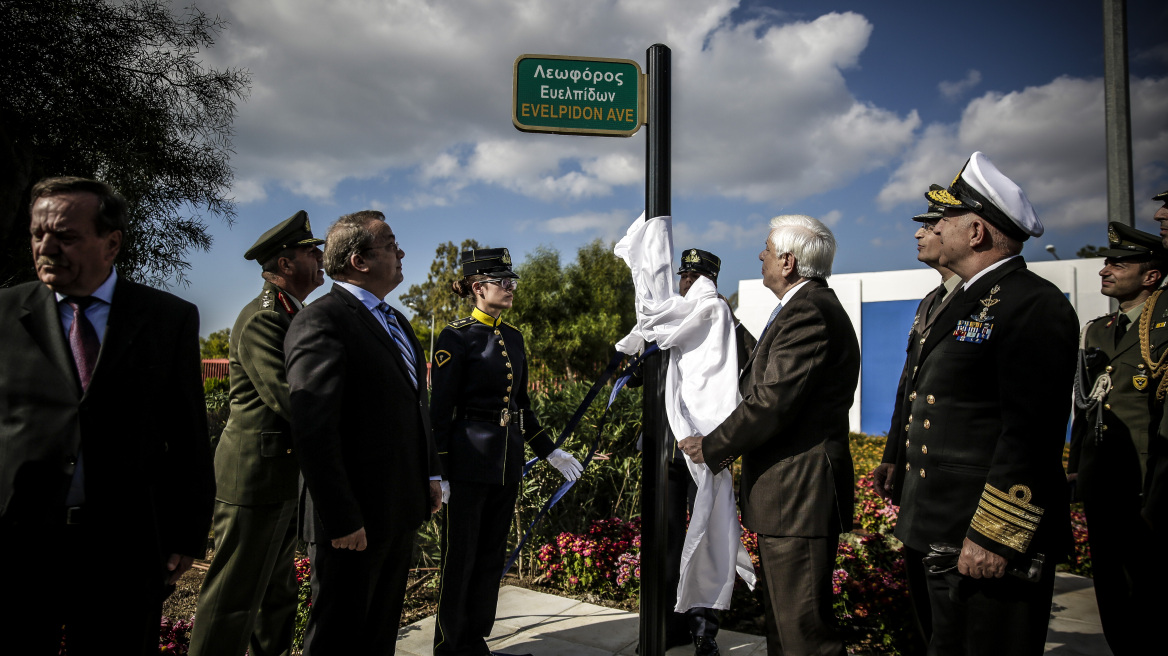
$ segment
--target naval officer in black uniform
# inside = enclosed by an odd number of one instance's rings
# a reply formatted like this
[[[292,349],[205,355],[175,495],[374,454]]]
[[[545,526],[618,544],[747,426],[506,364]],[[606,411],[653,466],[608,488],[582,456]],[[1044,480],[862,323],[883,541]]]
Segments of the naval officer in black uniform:
[[[911,402],[903,433],[906,443],[906,474],[895,536],[916,552],[954,550],[926,576],[933,622],[928,654],[1043,654],[1053,591],[1054,567],[1069,545],[1070,531],[1066,482],[1061,460],[1070,408],[1070,397],[1079,321],[1061,290],[1028,270],[1020,254],[1026,238],[1043,234],[1043,227],[1024,192],[980,152],[975,152],[948,188],[926,193],[929,200],[946,208],[935,230],[942,243],[940,262],[964,280],[962,288],[937,319],[922,346],[918,368],[909,381]]]
[[[1154,432],[1155,387],[1140,350],[1140,318],[1168,268],[1168,252],[1162,247],[1160,238],[1116,222],[1109,223],[1109,248],[1100,253],[1105,259],[1100,273],[1102,294],[1118,300],[1119,310],[1089,322],[1082,337],[1076,385],[1076,409],[1067,478],[1076,481],[1087,515],[1095,592],[1106,641],[1116,655],[1141,653],[1152,643],[1160,579],[1155,568],[1146,568],[1146,555],[1156,549],[1150,530],[1141,517],[1143,484],[1147,465],[1150,429]]]
[[[504,310],[511,307],[519,276],[511,270],[511,257],[505,248],[466,250],[461,257],[464,277],[453,285],[455,293],[476,303],[471,316],[451,322],[438,337],[432,368],[431,422],[449,491],[441,541],[442,559],[439,604],[435,629],[434,654],[444,656],[486,656],[491,653],[485,641],[493,625],[506,544],[525,459],[525,443],[572,481],[580,475],[583,466],[572,456],[556,447],[531,410],[527,389],[528,369],[522,334],[499,318]]]

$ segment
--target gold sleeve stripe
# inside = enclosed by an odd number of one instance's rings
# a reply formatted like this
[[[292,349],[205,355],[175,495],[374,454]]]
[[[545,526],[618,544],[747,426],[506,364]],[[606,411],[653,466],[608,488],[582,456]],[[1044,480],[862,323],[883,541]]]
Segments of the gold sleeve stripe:
[[[1019,519],[1036,525],[1041,519],[1041,514],[1037,515],[1026,513],[992,495],[983,495],[981,502],[982,505],[991,504],[993,506],[1013,515]]]
[[[983,512],[991,514],[1005,521],[1032,532],[1037,529],[1037,523],[1028,522],[992,506],[983,499],[979,505],[978,512]]]
[[[998,543],[1022,553],[1026,552],[1033,534],[1009,523],[1003,521],[987,513],[982,513],[980,507],[972,519],[971,527],[977,532]]]
[[[1040,517],[1044,512],[1043,508],[1030,504],[1031,493],[1028,487],[1020,485],[1016,485],[1011,488],[1010,493],[1003,492],[987,483],[983,494],[983,498],[988,493],[1002,500],[1019,509],[1019,513],[1023,510],[1036,514]],[[1023,494],[1020,498],[1015,496],[1015,492]]]

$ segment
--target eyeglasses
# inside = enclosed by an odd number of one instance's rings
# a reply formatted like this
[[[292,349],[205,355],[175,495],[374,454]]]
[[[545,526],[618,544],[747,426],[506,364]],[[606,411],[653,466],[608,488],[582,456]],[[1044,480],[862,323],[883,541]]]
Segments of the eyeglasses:
[[[374,250],[387,250],[391,252],[397,252],[400,248],[400,243],[396,239],[381,246],[372,246],[361,250],[362,253]]]
[[[497,284],[502,289],[506,291],[516,291],[518,284],[518,280],[513,278],[504,278],[500,279],[496,278],[497,279],[488,279],[481,281],[484,283],[490,283]]]

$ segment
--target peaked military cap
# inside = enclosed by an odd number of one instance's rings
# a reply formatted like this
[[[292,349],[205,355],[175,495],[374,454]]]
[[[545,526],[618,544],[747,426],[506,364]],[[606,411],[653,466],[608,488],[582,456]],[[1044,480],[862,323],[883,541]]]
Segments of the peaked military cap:
[[[479,275],[487,275],[502,278],[520,278],[512,269],[512,261],[507,248],[491,248],[487,249],[472,249],[461,252],[461,262],[464,276]]]
[[[1163,248],[1160,236],[1144,232],[1119,222],[1109,222],[1108,227],[1108,248],[1098,251],[1099,255],[1103,257],[1118,260],[1154,256],[1160,258],[1168,258],[1168,251]]]
[[[1154,201],[1161,201],[1168,202],[1168,190],[1158,194],[1151,198]]]
[[[263,234],[244,255],[245,259],[258,261],[261,265],[288,247],[323,244],[325,240],[316,238],[312,234],[308,215],[303,209],[291,216]]]
[[[1023,242],[1031,236],[1042,236],[1044,229],[1032,205],[1021,188],[998,170],[986,155],[979,151],[973,153],[947,189],[931,190],[925,194],[927,199],[947,209],[967,209],[973,211],[1010,237]]]
[[[926,212],[912,217],[913,221],[924,223],[935,222],[943,217],[943,207],[931,201],[930,201]],[[933,183],[930,187],[930,192],[943,190],[946,188]]]
[[[716,282],[720,269],[720,258],[707,251],[699,249],[690,249],[682,252],[681,259],[681,264],[677,274],[693,271],[705,276]]]

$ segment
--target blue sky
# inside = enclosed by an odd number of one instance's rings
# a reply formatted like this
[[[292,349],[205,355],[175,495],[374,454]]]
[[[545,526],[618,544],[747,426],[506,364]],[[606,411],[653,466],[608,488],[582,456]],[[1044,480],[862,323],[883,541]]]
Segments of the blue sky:
[[[739,279],[756,278],[767,218],[782,213],[806,213],[824,219],[838,235],[836,273],[915,268],[911,216],[923,210],[928,183],[948,184],[969,154],[980,149],[1026,190],[1048,230],[1023,251],[1030,260],[1050,259],[1042,247],[1051,243],[1067,258],[1084,244],[1105,242],[1106,201],[1101,1],[983,1],[956,10],[951,3],[836,1],[771,2],[716,0],[403,0],[396,2],[284,0],[208,0],[198,5],[231,23],[205,58],[214,65],[249,69],[254,86],[235,123],[236,223],[212,222],[213,248],[191,256],[190,284],[171,289],[200,306],[203,334],[231,325],[237,313],[260,289],[259,267],[241,256],[263,231],[302,208],[308,212],[319,237],[340,214],[367,208],[383,210],[403,245],[405,282],[388,299],[424,280],[438,243],[469,238],[510,249],[517,262],[539,245],[555,247],[568,262],[579,246],[596,238],[616,239],[643,209],[645,129],[628,140],[519,133],[510,124],[513,59],[526,52],[645,60],[645,48],[660,41],[672,48],[674,70],[673,210],[677,248],[699,246],[722,256],[722,288],[733,292]],[[1154,232],[1152,196],[1168,186],[1168,4],[1139,0],[1128,3],[1136,226]]]

